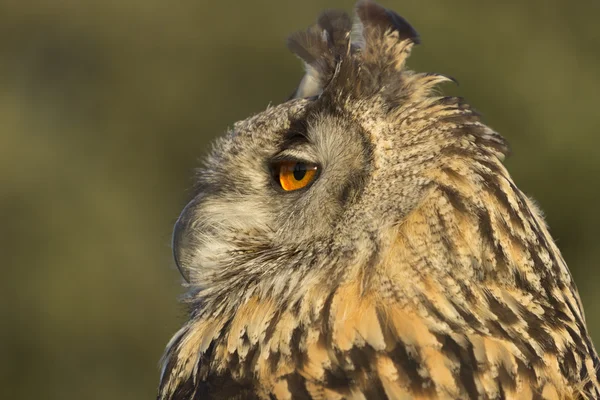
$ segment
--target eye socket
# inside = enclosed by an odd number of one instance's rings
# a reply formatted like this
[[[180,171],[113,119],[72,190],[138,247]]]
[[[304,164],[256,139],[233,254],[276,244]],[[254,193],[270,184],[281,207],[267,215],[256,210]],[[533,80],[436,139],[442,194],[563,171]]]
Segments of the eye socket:
[[[294,191],[305,187],[313,181],[317,175],[318,167],[316,164],[302,162],[300,161],[281,161],[274,164],[274,171],[275,179],[284,191]]]

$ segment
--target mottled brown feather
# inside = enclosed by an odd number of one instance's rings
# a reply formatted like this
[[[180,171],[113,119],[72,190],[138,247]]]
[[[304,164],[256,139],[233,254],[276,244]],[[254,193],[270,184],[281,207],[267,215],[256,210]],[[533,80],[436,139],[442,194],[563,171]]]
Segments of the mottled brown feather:
[[[174,248],[178,264],[190,282],[190,319],[167,346],[158,398],[162,400],[205,399],[448,399],[542,399],[600,398],[599,360],[586,328],[582,305],[568,269],[536,206],[516,187],[502,162],[509,149],[503,138],[481,122],[478,114],[460,98],[436,96],[434,87],[450,78],[435,74],[415,73],[405,68],[406,58],[419,35],[402,17],[370,1],[361,1],[356,10],[362,26],[357,42],[351,42],[349,17],[343,12],[326,12],[316,25],[291,37],[288,45],[316,74],[319,88],[295,93],[312,93],[311,98],[290,101],[237,124],[230,135],[218,142],[199,178],[199,193],[183,212],[175,231]],[[302,207],[320,194],[307,190],[284,208],[277,192],[261,198],[271,176],[265,165],[272,154],[311,147],[345,162],[339,176],[352,170],[351,179],[328,179],[336,165],[323,163],[327,200],[318,202],[320,217],[311,219]],[[244,179],[257,181],[256,186],[240,184],[230,173],[232,165],[243,166]],[[280,210],[286,218],[268,219],[273,210]]]

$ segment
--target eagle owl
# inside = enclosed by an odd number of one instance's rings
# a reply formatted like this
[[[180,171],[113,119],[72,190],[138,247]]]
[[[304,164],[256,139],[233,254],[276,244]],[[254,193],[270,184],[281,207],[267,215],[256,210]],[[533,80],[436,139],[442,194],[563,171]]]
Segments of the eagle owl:
[[[482,123],[477,113],[460,98],[439,96],[435,86],[450,79],[438,74],[413,72],[404,64],[419,35],[405,19],[371,1],[358,2],[356,23],[342,11],[323,12],[315,25],[288,38],[288,48],[305,62],[306,74],[291,99],[238,123],[215,144],[198,175],[195,194],[176,222],[173,245],[176,262],[188,285],[189,319],[170,341],[163,358],[159,400],[206,399],[534,399],[600,398],[599,359],[587,330],[582,305],[572,277],[535,204],[518,189],[502,163],[508,149],[504,138]]]

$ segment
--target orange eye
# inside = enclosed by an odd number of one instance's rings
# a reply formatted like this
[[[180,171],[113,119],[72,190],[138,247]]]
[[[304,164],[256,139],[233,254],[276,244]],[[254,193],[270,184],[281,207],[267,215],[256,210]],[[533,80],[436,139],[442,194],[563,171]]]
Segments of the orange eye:
[[[275,164],[275,176],[284,191],[291,191],[300,189],[305,187],[314,180],[318,169],[317,165],[309,163],[294,161],[283,161]]]

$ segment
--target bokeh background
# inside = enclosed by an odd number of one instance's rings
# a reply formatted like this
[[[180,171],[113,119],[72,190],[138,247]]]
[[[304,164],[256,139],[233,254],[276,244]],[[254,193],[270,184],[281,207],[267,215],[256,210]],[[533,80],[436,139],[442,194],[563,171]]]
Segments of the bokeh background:
[[[192,173],[210,140],[236,121],[287,98],[302,75],[300,64],[284,47],[286,35],[313,22],[323,7],[353,8],[352,1],[328,0],[227,2],[136,0],[0,0],[0,247],[3,267],[0,282],[0,399],[153,399],[159,375],[158,363],[165,344],[184,319],[184,310],[176,301],[182,291],[169,246],[172,225],[188,199]],[[597,0],[459,1],[432,0],[420,1],[381,0],[404,16],[419,30],[424,43],[415,49],[408,65],[416,69],[448,74],[460,80],[460,87],[446,87],[446,92],[463,95],[512,143],[513,155],[507,162],[519,186],[539,202],[578,283],[594,340],[600,345],[600,207],[600,73],[600,4]]]

